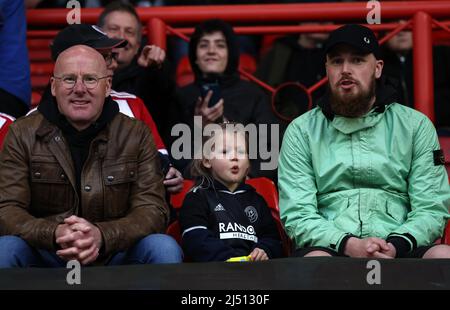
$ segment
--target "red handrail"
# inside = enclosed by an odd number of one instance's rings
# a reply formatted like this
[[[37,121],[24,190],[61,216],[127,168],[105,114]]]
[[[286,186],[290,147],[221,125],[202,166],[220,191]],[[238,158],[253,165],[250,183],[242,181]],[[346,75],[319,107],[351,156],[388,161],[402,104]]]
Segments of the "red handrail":
[[[298,22],[305,21],[323,21],[364,20],[369,11],[366,7],[367,1],[359,2],[331,3],[274,4],[256,5],[229,5],[162,7],[136,8],[142,22],[146,24],[151,18],[159,18],[172,25],[187,24],[194,24],[213,17],[223,19],[230,22],[265,23],[272,21]],[[450,1],[435,1],[401,1],[383,2],[381,6],[381,18],[388,19],[410,18],[420,11],[425,12],[436,18],[450,16]],[[66,15],[71,9],[36,9],[27,11],[27,21],[29,25],[66,25]],[[82,8],[81,22],[95,24],[102,9],[98,8]]]
[[[137,8],[141,21],[147,25],[147,35],[150,41],[165,48],[166,44],[167,29],[182,35],[190,33],[193,29],[169,27],[165,25],[191,25],[212,18],[220,18],[235,24],[243,23],[252,25],[235,27],[237,33],[257,34],[264,33],[284,33],[328,31],[334,29],[337,25],[320,25],[316,26],[308,25],[278,25],[268,26],[268,24],[280,22],[323,21],[343,22],[342,21],[364,22],[370,10],[366,7],[367,1],[346,3],[314,3],[292,4],[242,5],[198,6],[166,7]],[[436,18],[450,18],[450,0],[436,1],[401,1],[383,2],[380,8],[382,21],[390,19],[407,19],[411,22],[414,35],[414,84],[421,87],[415,87],[415,108],[434,120],[433,85],[431,42],[431,31],[433,26],[440,27],[449,32],[450,22],[437,22]],[[27,11],[27,21],[29,26],[66,26],[66,15],[71,9],[40,9]],[[102,9],[81,9],[81,22],[95,24]],[[375,31],[395,30],[387,36],[392,36],[403,28],[394,22],[370,26]],[[43,37],[48,38],[54,36],[55,30],[29,30],[29,37]],[[274,92],[273,88],[245,72],[241,73],[268,90]],[[322,80],[308,89],[308,93],[313,92],[327,80]],[[388,39],[384,38],[381,43]]]

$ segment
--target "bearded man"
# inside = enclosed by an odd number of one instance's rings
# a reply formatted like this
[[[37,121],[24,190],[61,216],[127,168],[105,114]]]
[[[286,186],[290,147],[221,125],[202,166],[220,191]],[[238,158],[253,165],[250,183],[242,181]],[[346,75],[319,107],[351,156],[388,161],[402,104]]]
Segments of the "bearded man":
[[[317,107],[299,117],[290,124],[284,136],[279,162],[280,213],[287,233],[294,242],[296,249],[294,256],[337,256],[385,258],[407,257],[412,258],[450,258],[450,246],[433,244],[441,236],[449,216],[450,190],[436,131],[431,121],[421,113],[395,102],[396,91],[382,76],[383,62],[379,56],[379,46],[374,34],[369,28],[359,25],[345,25],[332,32],[325,46],[328,92],[319,102]]]

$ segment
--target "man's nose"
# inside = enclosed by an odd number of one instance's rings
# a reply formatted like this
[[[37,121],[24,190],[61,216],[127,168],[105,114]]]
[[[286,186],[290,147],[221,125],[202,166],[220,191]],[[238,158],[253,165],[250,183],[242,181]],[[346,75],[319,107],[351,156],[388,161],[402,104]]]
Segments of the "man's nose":
[[[86,92],[86,87],[83,82],[82,79],[77,79],[74,86],[73,91],[76,93],[82,93]]]
[[[342,73],[345,73],[350,74],[351,72],[351,66],[350,62],[346,61],[345,60],[342,64],[341,70],[342,68]]]
[[[111,33],[108,33],[108,37],[116,39],[121,39],[125,38],[125,33],[124,29],[118,29],[118,30]]]

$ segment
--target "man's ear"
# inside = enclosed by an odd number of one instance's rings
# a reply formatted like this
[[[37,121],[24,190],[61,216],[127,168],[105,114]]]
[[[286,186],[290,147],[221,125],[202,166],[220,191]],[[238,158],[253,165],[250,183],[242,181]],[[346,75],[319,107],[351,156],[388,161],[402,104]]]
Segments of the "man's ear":
[[[111,92],[112,78],[113,77],[109,77],[106,79],[105,92],[105,98],[109,96]]]
[[[375,78],[377,79],[381,77],[382,71],[384,64],[383,60],[377,60],[376,63],[375,74]]]
[[[53,96],[57,96],[55,95],[56,93],[56,89],[55,80],[52,76],[50,79],[51,87],[51,93]]]

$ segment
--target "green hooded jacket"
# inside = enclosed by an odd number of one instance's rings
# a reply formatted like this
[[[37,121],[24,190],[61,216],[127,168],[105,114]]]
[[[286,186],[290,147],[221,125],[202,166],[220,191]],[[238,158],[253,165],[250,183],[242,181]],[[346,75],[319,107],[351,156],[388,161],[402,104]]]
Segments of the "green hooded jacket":
[[[443,165],[436,162],[434,151],[440,149],[435,127],[426,116],[412,109],[396,103],[376,105],[366,116],[359,118],[347,118],[330,114],[329,107],[319,106],[297,118],[289,126],[284,136],[279,162],[280,215],[287,233],[297,248],[316,246],[326,247],[338,251],[345,235],[352,235],[360,238],[398,236],[406,238],[412,248],[432,244],[442,233],[449,215],[450,191],[447,174]]]

